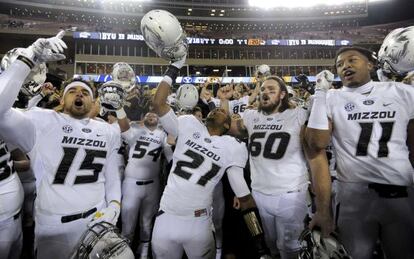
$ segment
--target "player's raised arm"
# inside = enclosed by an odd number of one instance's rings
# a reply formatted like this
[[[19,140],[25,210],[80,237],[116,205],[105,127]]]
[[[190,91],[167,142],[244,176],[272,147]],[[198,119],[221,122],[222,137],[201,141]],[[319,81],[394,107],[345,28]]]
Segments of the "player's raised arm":
[[[153,105],[155,113],[160,117],[161,117],[168,113],[171,109],[167,102],[167,98],[170,92],[170,88],[175,81],[177,77],[180,70],[184,64],[186,59],[186,55],[179,60],[171,63],[168,68],[162,80],[159,84],[153,100]]]
[[[331,128],[332,128],[328,118],[327,111],[326,98],[327,92],[334,78],[334,76],[330,71],[324,70],[316,76],[316,86],[313,105],[312,106],[310,115],[309,120],[305,134],[305,138],[310,148],[314,148],[318,150],[324,149],[328,146],[330,142]]]
[[[22,51],[15,61],[0,75],[0,119],[2,122],[0,125],[0,137],[7,142],[18,145],[25,152],[30,151],[34,145],[35,137],[35,129],[32,123],[20,112],[11,108],[26,78],[29,74],[31,70],[43,62],[61,60],[66,57],[62,54],[67,45],[61,40],[65,32],[61,31],[54,37],[46,39],[42,38],[37,40],[30,46]]]

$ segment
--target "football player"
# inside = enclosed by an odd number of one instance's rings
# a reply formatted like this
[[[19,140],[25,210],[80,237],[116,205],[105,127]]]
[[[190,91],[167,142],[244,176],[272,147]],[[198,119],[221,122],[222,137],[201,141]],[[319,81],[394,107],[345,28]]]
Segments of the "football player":
[[[158,128],[158,117],[155,113],[149,112],[145,115],[142,126],[134,124],[130,126],[128,119],[122,115],[117,110],[118,118],[118,123],[121,129],[123,139],[127,142],[130,149],[128,163],[125,170],[125,177],[122,184],[122,191],[123,195],[122,200],[122,234],[133,241],[138,215],[140,216],[139,220],[140,232],[140,243],[138,249],[139,258],[147,258],[148,254],[149,244],[151,240],[152,224],[153,219],[159,207],[160,191],[160,185],[159,176],[161,168],[161,153],[163,152],[167,156],[167,160],[171,160],[172,152],[171,147],[166,142],[167,136],[165,132]]]
[[[391,82],[371,82],[370,72],[374,67],[375,60],[369,50],[357,47],[344,47],[338,51],[335,61],[337,72],[344,86],[341,90],[328,90],[329,86],[327,78],[331,77],[328,72],[324,71],[317,75],[316,91],[306,136],[309,145],[315,148],[325,149],[331,138],[336,151],[337,170],[336,219],[340,237],[345,247],[353,258],[371,258],[378,238],[387,258],[414,258],[414,248],[411,243],[414,238],[414,197],[413,193],[414,157],[414,109],[412,105],[414,101],[414,88],[401,83]]]
[[[215,109],[208,114],[205,125],[192,115],[183,115],[178,118],[167,103],[167,98],[169,90],[185,60],[186,56],[170,65],[156,92],[153,103],[155,111],[160,117],[160,122],[166,131],[177,138],[176,147],[173,156],[173,165],[160,204],[160,210],[157,214],[154,227],[152,242],[154,256],[158,259],[166,258],[170,259],[181,258],[184,250],[189,258],[215,258],[214,238],[212,233],[211,210],[213,189],[226,171],[232,187],[236,195],[240,200],[244,218],[255,241],[260,256],[267,253],[257,209],[243,176],[243,169],[247,160],[247,152],[244,144],[229,136],[223,136],[228,130],[230,126],[230,117],[221,109]]]
[[[37,195],[35,203],[35,245],[37,252],[37,258],[64,258],[68,257],[82,234],[92,219],[94,222],[107,221],[113,224],[117,221],[120,209],[121,188],[116,157],[120,142],[120,136],[114,133],[105,123],[93,120],[88,118],[93,98],[93,93],[90,85],[82,81],[72,81],[65,86],[62,100],[63,112],[59,112],[35,108],[25,112],[21,112],[11,108],[25,78],[29,74],[30,70],[40,62],[60,60],[65,58],[62,53],[67,46],[62,40],[64,32],[60,32],[57,36],[46,39],[39,39],[24,51],[0,77],[0,118],[2,122],[0,126],[0,137],[6,141],[16,145],[30,156],[34,174],[36,178]]]
[[[297,258],[300,247],[298,240],[300,234],[304,226],[303,221],[308,211],[308,202],[307,198],[309,181],[308,176],[307,162],[303,153],[302,136],[309,113],[301,107],[294,108],[288,99],[288,93],[285,83],[281,78],[274,76],[266,77],[260,87],[259,110],[246,110],[243,118],[234,122],[232,128],[232,133],[242,138],[249,137],[249,147],[252,194],[258,206],[264,227],[267,243],[274,255],[279,251],[282,259],[287,258]],[[330,232],[332,225],[329,210],[330,193],[323,193],[316,187],[316,193],[318,201],[318,208],[317,217],[323,220],[319,223],[323,228],[323,232]],[[322,153],[318,154],[310,154],[308,161],[313,172],[319,172],[315,176],[315,183],[317,186],[319,177],[329,177],[329,172],[326,160],[326,154]]]
[[[22,230],[21,211],[24,195],[24,190],[14,168],[13,162],[10,151],[10,145],[6,145],[4,141],[0,139],[0,219],[0,258],[11,259],[19,259],[22,247]]]

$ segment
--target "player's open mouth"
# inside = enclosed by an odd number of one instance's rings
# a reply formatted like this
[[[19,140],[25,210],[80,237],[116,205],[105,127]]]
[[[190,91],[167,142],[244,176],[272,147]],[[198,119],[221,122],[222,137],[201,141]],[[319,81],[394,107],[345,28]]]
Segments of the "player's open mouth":
[[[350,71],[352,70],[348,70],[343,73],[344,75],[345,80],[349,80],[352,79],[352,78],[355,73],[356,72]]]
[[[80,99],[76,99],[74,103],[76,105],[74,106],[81,107],[83,105],[83,101]]]
[[[262,95],[262,100],[264,101],[268,101],[269,100],[269,96],[265,95]]]

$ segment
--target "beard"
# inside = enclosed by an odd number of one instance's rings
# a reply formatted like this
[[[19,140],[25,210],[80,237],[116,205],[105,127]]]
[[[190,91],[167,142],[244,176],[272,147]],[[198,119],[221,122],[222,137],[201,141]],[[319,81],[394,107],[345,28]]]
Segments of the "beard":
[[[271,114],[272,113],[276,110],[279,105],[281,101],[281,100],[276,101],[278,102],[267,104],[269,105],[263,105],[262,102],[259,102],[259,106],[258,107],[259,111],[261,111],[267,114]]]
[[[148,120],[144,120],[144,125],[147,127],[154,127],[158,125],[158,122],[157,121],[153,122],[151,122]]]

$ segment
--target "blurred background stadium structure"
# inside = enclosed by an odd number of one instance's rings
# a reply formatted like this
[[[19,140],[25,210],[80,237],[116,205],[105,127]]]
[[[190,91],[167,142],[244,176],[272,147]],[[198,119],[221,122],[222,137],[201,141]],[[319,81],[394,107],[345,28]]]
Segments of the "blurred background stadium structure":
[[[60,29],[68,30],[65,39],[69,47],[66,61],[50,65],[50,70],[69,78],[75,74],[88,76],[97,80],[105,80],[116,62],[127,62],[132,66],[140,80],[151,82],[150,77],[159,77],[164,73],[167,63],[156,56],[145,44],[139,30],[141,17],[148,11],[154,9],[166,9],[177,16],[186,32],[190,43],[187,65],[181,71],[182,79],[200,77],[253,77],[256,66],[267,63],[275,74],[289,78],[302,73],[313,76],[323,69],[331,69],[336,50],[345,45],[359,45],[377,52],[384,37],[393,29],[414,24],[414,1],[384,0],[329,0],[327,4],[307,6],[318,1],[279,1],[285,4],[300,3],[295,6],[279,6],[274,4],[278,1],[252,0],[68,0],[0,0],[0,56],[15,47],[26,47],[38,37],[47,37],[54,34]]]

